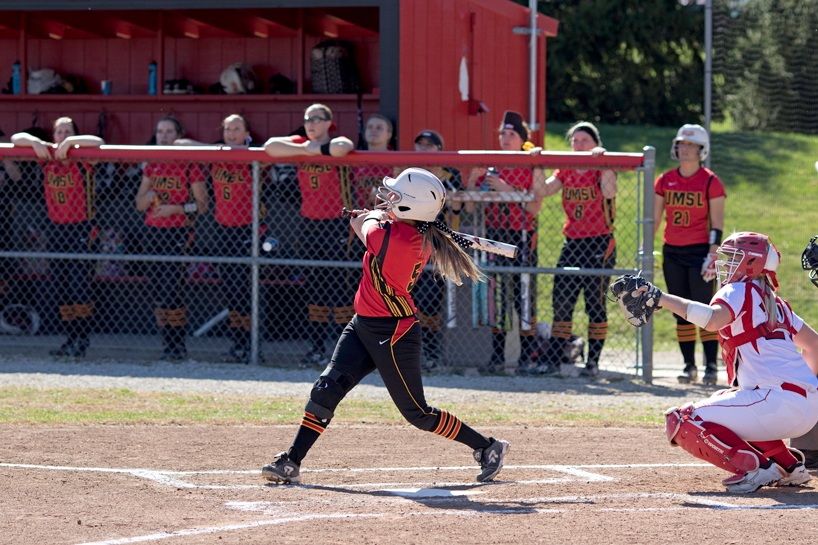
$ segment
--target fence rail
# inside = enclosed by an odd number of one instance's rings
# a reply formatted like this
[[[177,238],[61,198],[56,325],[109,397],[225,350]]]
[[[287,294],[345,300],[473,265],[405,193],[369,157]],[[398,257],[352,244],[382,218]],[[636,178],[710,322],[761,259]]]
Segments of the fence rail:
[[[513,238],[525,230],[522,240],[506,240],[528,248],[526,262],[504,262],[488,257],[482,263],[490,282],[478,288],[440,282],[427,272],[413,293],[424,329],[424,358],[448,368],[482,366],[486,354],[501,350],[505,361],[542,359],[550,340],[537,325],[554,323],[553,278],[579,296],[582,282],[643,270],[652,278],[652,260],[642,263],[638,251],[644,244],[645,256],[652,253],[652,194],[653,173],[652,148],[643,154],[609,153],[594,158],[590,153],[439,152],[354,152],[343,158],[317,156],[272,159],[259,148],[124,146],[71,149],[66,163],[36,161],[32,149],[0,144],[0,160],[14,161],[21,173],[16,181],[7,177],[2,201],[8,206],[5,243],[0,249],[0,280],[7,289],[0,291],[4,331],[9,334],[31,333],[32,313],[37,313],[38,336],[81,329],[94,351],[94,338],[107,339],[110,347],[135,336],[145,340],[145,357],[153,357],[150,322],[155,317],[165,356],[184,356],[187,341],[196,352],[200,337],[207,336],[223,350],[225,337],[233,342],[227,354],[257,364],[265,351],[270,365],[320,365],[326,359],[340,327],[349,319],[364,248],[350,237],[348,223],[337,217],[340,210],[320,210],[309,200],[323,198],[318,190],[329,181],[340,185],[350,205],[371,205],[371,189],[395,169],[409,165],[435,169],[445,180],[459,205],[474,204],[474,211],[446,209],[446,219],[461,231]],[[616,231],[617,266],[560,266],[557,258],[564,252],[562,228],[566,218],[559,196],[545,199],[541,212],[530,218],[514,203],[474,203],[467,186],[487,166],[498,167],[511,184],[521,187],[555,169],[615,170],[618,176]],[[588,312],[599,306],[584,287],[585,302],[575,300],[570,340],[575,349],[587,323],[598,336],[608,336],[599,364],[604,368],[632,368],[651,382],[650,326],[635,333],[615,311],[588,323]],[[63,223],[57,209],[77,176],[84,175],[89,222]],[[210,210],[197,216],[166,221],[157,219],[162,204],[177,205],[174,184],[185,185],[185,199],[203,199]],[[159,199],[141,213],[134,206],[148,187]],[[238,203],[239,184],[249,183],[247,202]],[[481,297],[482,312],[471,321],[464,318],[475,314],[473,297]],[[225,211],[241,214],[242,218],[225,216]],[[521,312],[533,318],[520,322]],[[271,252],[261,250],[266,240]]]

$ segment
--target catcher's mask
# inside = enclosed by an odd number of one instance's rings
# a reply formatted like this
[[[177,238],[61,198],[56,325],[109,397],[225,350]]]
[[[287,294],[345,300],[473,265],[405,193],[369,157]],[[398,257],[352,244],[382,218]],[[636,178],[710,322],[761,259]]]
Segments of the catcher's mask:
[[[718,249],[718,253],[726,255],[727,260],[716,260],[717,275],[721,286],[734,282],[744,282],[765,273],[776,291],[778,287],[775,272],[780,262],[780,254],[766,235],[750,232],[740,232],[732,235],[726,239]]]
[[[810,271],[809,277],[813,284],[818,288],[818,245],[816,242],[818,236],[815,236],[810,239],[809,243],[802,254],[801,260],[802,268]]]
[[[397,178],[385,177],[382,186],[378,188],[377,197],[380,201],[375,208],[391,211],[396,218],[428,222],[433,222],[444,205],[446,194],[445,188],[439,179],[431,172],[418,168],[410,168],[403,171]]]

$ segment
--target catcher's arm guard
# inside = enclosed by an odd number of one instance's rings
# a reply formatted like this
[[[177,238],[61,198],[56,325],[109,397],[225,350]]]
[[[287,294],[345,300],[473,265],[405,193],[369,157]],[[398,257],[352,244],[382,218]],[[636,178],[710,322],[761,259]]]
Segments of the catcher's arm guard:
[[[660,308],[659,301],[662,291],[642,277],[640,272],[636,275],[625,275],[618,278],[609,286],[614,299],[608,299],[617,302],[622,309],[628,322],[635,327],[641,327],[649,322],[654,311]],[[642,292],[636,291],[645,286],[647,291]]]

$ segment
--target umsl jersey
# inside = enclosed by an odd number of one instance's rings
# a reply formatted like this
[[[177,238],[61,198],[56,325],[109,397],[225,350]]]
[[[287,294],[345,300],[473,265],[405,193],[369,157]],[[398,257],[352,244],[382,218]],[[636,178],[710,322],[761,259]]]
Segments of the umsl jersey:
[[[302,196],[301,205],[301,215],[306,218],[318,220],[336,218],[341,217],[343,207],[353,209],[351,192],[350,169],[345,166],[336,166],[329,164],[300,164],[298,170],[298,180]],[[292,141],[296,143],[303,143],[309,140],[300,136],[291,136]]]
[[[150,182],[149,189],[157,193],[157,204],[183,205],[190,201],[190,187],[192,183],[204,182],[206,176],[200,165],[193,163],[148,163],[143,170],[143,174],[149,178]],[[183,214],[175,214],[168,217],[159,218],[154,216],[151,207],[146,214],[145,221],[147,225],[157,227],[180,227],[187,225],[187,217]]]
[[[88,163],[79,163],[73,162],[66,164],[53,161],[43,164],[45,194],[49,218],[55,223],[62,224],[72,224],[85,222],[93,218],[94,212],[95,173]]]
[[[678,169],[667,172],[659,176],[654,185],[655,194],[663,196],[667,213],[663,237],[665,243],[675,246],[685,246],[697,244],[705,244],[709,242],[710,221],[709,216],[709,199],[726,196],[724,188],[719,178],[710,170],[702,167],[693,176],[686,178],[680,175]]]
[[[377,203],[375,196],[377,190],[382,184],[384,177],[393,177],[393,168],[383,165],[356,165],[352,167],[352,173],[355,181],[354,204],[355,208],[372,207],[373,202]]]
[[[732,318],[731,322],[719,331],[723,347],[732,338],[739,343],[734,349],[734,354],[725,357],[731,384],[735,376],[741,389],[752,389],[758,386],[763,388],[777,386],[784,382],[796,384],[807,390],[816,388],[818,381],[799,353],[791,337],[799,331],[805,323],[782,298],[776,297],[777,316],[778,322],[776,329],[760,334],[752,330],[760,327],[766,329],[767,315],[763,307],[762,292],[757,282],[737,282],[728,284],[720,289],[712,299],[711,304],[719,303],[728,308]]]
[[[497,228],[532,231],[536,229],[536,216],[524,211],[524,207],[518,204],[508,203],[489,203],[486,207],[486,225]],[[532,188],[533,180],[533,173],[531,168],[520,168],[508,169],[498,168],[498,174],[500,178],[513,187],[515,191],[527,191]],[[481,177],[478,181],[477,186],[482,188],[482,183],[485,178]]]
[[[215,218],[219,224],[226,226],[244,226],[252,223],[253,186],[251,165],[244,163],[214,163],[211,167],[211,176],[213,183],[215,202]],[[262,202],[260,212],[262,217],[266,214]]]
[[[588,170],[581,172],[571,169],[557,169],[552,175],[562,183],[562,203],[567,219],[563,229],[564,236],[569,239],[576,239],[600,236],[610,234],[613,230],[613,223],[615,215],[614,199],[607,199],[603,196],[600,183],[602,172],[598,170]]]
[[[422,237],[413,226],[397,221],[367,221],[364,225],[367,249],[363,262],[364,273],[354,300],[355,310],[358,315],[366,317],[392,317],[405,318],[414,316],[416,309],[410,294],[422,270],[429,258],[428,253],[423,253],[421,249]]]

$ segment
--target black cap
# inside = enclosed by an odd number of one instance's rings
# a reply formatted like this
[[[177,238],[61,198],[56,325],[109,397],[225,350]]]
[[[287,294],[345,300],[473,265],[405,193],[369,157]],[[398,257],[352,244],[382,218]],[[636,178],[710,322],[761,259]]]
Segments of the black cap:
[[[418,143],[419,139],[425,138],[437,146],[440,151],[444,150],[443,149],[443,139],[441,135],[435,131],[431,130],[424,130],[418,134],[413,143]]]
[[[507,129],[511,129],[518,133],[524,141],[527,141],[529,137],[528,131],[524,125],[522,115],[514,111],[509,110],[504,112],[503,120],[501,126],[501,130]]]

